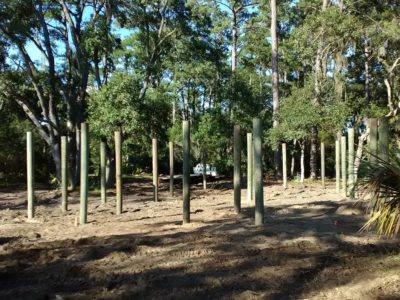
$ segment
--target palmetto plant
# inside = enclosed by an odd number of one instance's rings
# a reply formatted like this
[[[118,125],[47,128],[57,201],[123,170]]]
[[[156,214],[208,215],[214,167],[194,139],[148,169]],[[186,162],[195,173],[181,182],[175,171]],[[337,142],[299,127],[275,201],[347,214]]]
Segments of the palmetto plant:
[[[375,156],[375,161],[363,161],[360,165],[357,182],[355,186],[355,190],[360,200],[366,200],[368,203],[367,209],[371,216],[362,229],[368,229],[374,226],[379,234],[387,236],[396,236],[400,228],[400,150],[398,149],[390,153],[389,158],[387,161]]]

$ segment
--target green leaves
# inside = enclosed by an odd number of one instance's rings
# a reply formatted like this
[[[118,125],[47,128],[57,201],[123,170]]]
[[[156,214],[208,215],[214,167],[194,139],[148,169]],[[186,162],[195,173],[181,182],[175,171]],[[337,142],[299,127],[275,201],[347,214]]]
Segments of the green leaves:
[[[139,103],[137,102],[137,98],[140,88],[139,82],[130,76],[116,73],[113,76],[109,84],[106,85],[100,90],[93,91],[90,96],[88,104],[89,120],[91,127],[91,131],[95,132],[100,137],[108,137],[110,140],[114,131],[120,126],[124,126],[124,131],[131,131],[138,126],[137,121],[137,117],[139,109]]]
[[[122,127],[125,136],[130,136],[135,135],[141,140],[150,140],[152,136],[165,136],[165,131],[169,126],[169,122],[171,107],[171,100],[167,94],[163,91],[150,90],[147,97],[144,101],[140,101],[139,96],[141,86],[139,81],[130,75],[119,73],[114,73],[110,82],[101,89],[97,91],[93,91],[90,97],[88,108],[91,128],[99,137],[111,139],[113,133],[118,127]]]
[[[279,141],[304,140],[308,139],[310,136],[312,126],[320,126],[321,116],[322,111],[321,107],[313,103],[314,93],[311,81],[303,87],[294,87],[290,96],[282,100],[282,101],[278,117],[279,123],[279,127],[271,129],[269,135],[269,139],[271,146],[276,147]]]

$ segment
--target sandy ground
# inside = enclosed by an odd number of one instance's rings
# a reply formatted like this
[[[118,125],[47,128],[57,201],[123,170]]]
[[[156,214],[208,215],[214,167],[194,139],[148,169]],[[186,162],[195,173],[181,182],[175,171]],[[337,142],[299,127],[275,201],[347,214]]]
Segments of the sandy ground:
[[[32,221],[26,219],[24,191],[4,190],[0,191],[0,299],[300,299],[400,299],[400,241],[380,239],[374,233],[358,232],[365,220],[362,209],[354,206],[354,202],[342,198],[335,193],[332,182],[325,191],[316,183],[301,187],[293,183],[286,191],[277,183],[267,183],[264,189],[265,205],[265,227],[254,227],[254,204],[246,202],[246,190],[242,191],[242,214],[236,215],[233,209],[233,193],[227,183],[216,183],[205,193],[198,186],[192,191],[191,210],[192,224],[182,225],[182,207],[179,189],[175,198],[168,195],[166,183],[162,185],[159,202],[153,202],[150,182],[141,181],[124,185],[124,213],[116,217],[113,191],[108,192],[108,203],[102,207],[98,193],[90,193],[88,225],[76,226],[80,194],[70,194],[70,210],[64,215],[60,210],[60,196],[57,191],[37,190],[36,218]]]

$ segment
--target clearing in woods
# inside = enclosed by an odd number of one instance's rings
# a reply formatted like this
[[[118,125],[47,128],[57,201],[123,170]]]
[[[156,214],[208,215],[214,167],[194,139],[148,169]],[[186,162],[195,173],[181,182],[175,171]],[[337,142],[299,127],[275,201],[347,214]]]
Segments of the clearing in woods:
[[[264,187],[265,207],[265,227],[254,227],[254,207],[246,202],[245,190],[242,190],[242,214],[234,214],[232,188],[228,182],[217,182],[205,193],[198,186],[192,191],[190,224],[182,225],[181,190],[176,190],[176,197],[170,197],[165,183],[160,185],[159,203],[153,202],[151,182],[136,180],[124,186],[124,214],[115,216],[115,191],[108,192],[108,203],[101,207],[99,193],[89,193],[88,225],[76,226],[79,206],[79,193],[72,193],[69,198],[69,210],[65,215],[61,214],[59,193],[38,189],[35,220],[28,221],[26,217],[26,193],[21,190],[2,190],[0,196],[0,299],[386,299],[400,299],[400,246],[398,240],[384,240],[372,233],[358,232],[365,220],[362,208],[354,207],[354,203],[335,194],[333,182],[329,182],[325,191],[316,183],[301,187],[292,183],[286,191],[277,183],[269,183]]]

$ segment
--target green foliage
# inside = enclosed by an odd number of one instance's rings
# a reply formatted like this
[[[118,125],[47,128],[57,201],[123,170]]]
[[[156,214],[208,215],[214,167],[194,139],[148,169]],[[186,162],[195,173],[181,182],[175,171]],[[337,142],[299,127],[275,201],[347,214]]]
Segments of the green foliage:
[[[380,105],[378,105],[375,103],[371,103],[370,105],[366,106],[363,110],[362,114],[368,118],[380,118],[386,115],[387,113],[387,108]]]
[[[193,135],[193,139],[192,146],[194,159],[199,162],[204,159],[207,162],[215,163],[216,161],[220,160],[220,149],[222,149],[226,146],[229,141],[227,135],[226,128],[221,121],[221,117],[214,113],[208,112],[201,116],[195,129]]]
[[[159,138],[161,172],[166,164],[166,144],[170,140],[176,143],[176,160],[181,160],[182,119],[190,120],[193,145],[193,160],[199,160],[204,156],[228,174],[232,165],[232,129],[234,124],[240,124],[243,132],[252,130],[252,117],[260,117],[269,143],[264,145],[264,158],[267,162],[279,141],[292,142],[296,140],[307,146],[311,128],[317,128],[320,139],[327,142],[327,150],[335,135],[350,124],[362,132],[365,118],[392,114],[393,133],[399,135],[398,122],[400,77],[399,58],[400,41],[399,8],[392,0],[348,0],[341,9],[338,1],[328,1],[327,9],[322,9],[322,0],[278,1],[280,101],[279,127],[269,130],[272,126],[270,6],[268,1],[257,2],[252,0],[230,1],[179,0],[175,1],[105,1],[64,1],[74,22],[69,24],[62,6],[63,1],[42,1],[0,0],[0,103],[7,103],[2,113],[6,124],[0,129],[5,144],[11,143],[10,135],[20,135],[32,122],[47,145],[56,145],[59,134],[73,134],[87,115],[90,122],[92,170],[96,171],[100,138],[106,140],[112,157],[113,131],[122,128],[125,172],[150,170],[151,136]],[[234,28],[237,34],[237,67],[232,72],[231,59]],[[6,148],[0,150],[0,157],[12,162],[19,160]],[[46,27],[50,38],[50,50],[46,44]],[[23,51],[36,46],[36,51],[28,51],[28,58]],[[52,127],[42,122],[52,117]],[[16,163],[13,168],[21,172],[21,166]],[[50,62],[52,54],[55,58],[54,67]],[[41,53],[40,58],[31,54]]]
[[[320,125],[322,108],[313,103],[313,93],[312,86],[309,84],[301,88],[296,87],[292,89],[292,94],[283,100],[280,109],[278,118],[279,122],[279,126],[270,130],[268,134],[268,139],[271,146],[276,148],[280,141],[286,141],[299,140],[303,141],[309,139],[311,132],[311,127]]]
[[[158,137],[161,151],[167,141],[167,129],[169,128],[171,111],[171,99],[165,91],[150,90],[145,99],[141,102],[138,97],[140,90],[140,85],[137,79],[130,75],[115,72],[110,82],[101,89],[93,91],[90,96],[88,106],[90,129],[91,135],[94,142],[93,149],[98,149],[99,139],[107,140],[109,146],[113,147],[113,132],[121,127],[123,134],[123,145],[124,161],[126,170],[131,172],[135,170],[147,170],[150,166],[149,161],[151,157],[151,140],[153,136]],[[134,156],[130,155],[134,152]]]
[[[49,156],[49,148],[42,142],[38,133],[28,120],[25,120],[23,114],[19,112],[15,104],[10,101],[4,100],[0,106],[0,135],[0,171],[1,175],[0,182],[10,183],[25,182],[26,158],[26,131],[32,131],[34,143],[35,167],[35,177],[37,181],[48,181],[54,174]]]
[[[137,123],[138,119],[138,114],[140,103],[136,100],[140,89],[139,82],[131,76],[115,73],[109,84],[104,86],[102,89],[92,91],[88,104],[89,120],[91,127],[91,131],[97,136],[101,138],[106,138],[110,141],[113,136],[113,131],[118,129],[120,126],[124,127],[124,131],[131,132],[141,125]]]

